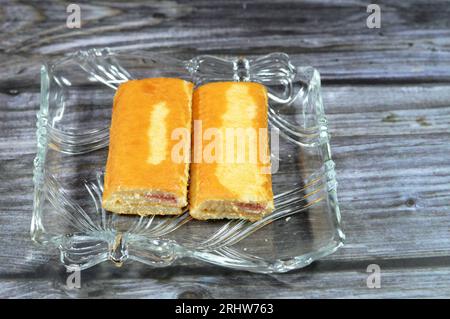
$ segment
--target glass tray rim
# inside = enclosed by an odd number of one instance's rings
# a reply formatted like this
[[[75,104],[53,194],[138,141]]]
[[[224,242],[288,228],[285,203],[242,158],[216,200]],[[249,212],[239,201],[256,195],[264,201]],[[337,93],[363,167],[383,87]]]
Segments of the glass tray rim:
[[[43,245],[60,246],[57,241],[44,239],[43,227],[39,224],[39,203],[42,199],[42,181],[44,173],[43,167],[48,146],[48,132],[47,128],[49,103],[47,94],[48,90],[49,75],[54,67],[69,60],[78,55],[93,54],[106,54],[121,56],[137,56],[150,58],[161,55],[145,51],[117,52],[107,48],[80,50],[68,56],[43,63],[41,70],[41,90],[40,107],[37,113],[37,154],[35,158],[33,167],[34,201],[30,234],[34,242]],[[327,188],[328,196],[333,202],[330,212],[334,218],[333,223],[335,234],[331,241],[326,245],[317,250],[298,256],[292,256],[291,258],[269,262],[265,260],[255,260],[244,263],[227,256],[226,246],[220,251],[221,259],[215,253],[200,251],[175,251],[176,258],[183,257],[191,257],[221,266],[261,273],[282,273],[307,266],[316,260],[324,257],[333,253],[344,244],[345,236],[341,226],[341,220],[336,187]],[[334,164],[331,157],[328,129],[328,124],[321,99],[317,117],[321,132],[324,136],[324,146],[328,153],[329,161],[321,163],[327,168],[325,173],[331,176],[331,180],[336,184]],[[130,255],[130,258],[150,265],[165,267],[174,261],[159,263],[150,263]],[[234,57],[228,55],[207,55],[225,61],[241,59],[241,57]],[[173,60],[187,64],[203,55],[199,55],[189,60],[182,60],[172,57]],[[317,78],[318,84],[320,87],[320,75],[313,67],[296,67],[299,68],[311,68]],[[152,244],[160,246],[165,244],[156,241]],[[287,55],[288,54],[276,52],[271,54]],[[254,55],[260,58],[269,55]],[[64,264],[63,256],[61,251],[61,260]]]

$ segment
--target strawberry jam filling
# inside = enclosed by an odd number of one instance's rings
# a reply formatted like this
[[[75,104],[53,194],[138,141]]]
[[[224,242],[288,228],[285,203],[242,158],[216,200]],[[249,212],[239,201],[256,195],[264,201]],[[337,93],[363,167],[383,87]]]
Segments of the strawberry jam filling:
[[[155,200],[160,202],[164,202],[174,204],[178,203],[177,202],[177,200],[175,196],[171,194],[163,194],[159,193],[157,194],[147,194],[146,193],[145,198],[152,200]]]

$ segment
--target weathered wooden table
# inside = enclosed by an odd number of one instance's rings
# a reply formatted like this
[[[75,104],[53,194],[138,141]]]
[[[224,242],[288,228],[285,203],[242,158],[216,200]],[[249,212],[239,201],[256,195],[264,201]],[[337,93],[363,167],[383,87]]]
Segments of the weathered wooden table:
[[[146,298],[199,297],[306,297],[450,297],[450,1],[375,1],[381,6],[381,28],[369,29],[366,24],[368,2],[355,0],[331,1],[146,1],[124,1],[119,3],[80,1],[82,24],[80,29],[67,29],[66,1],[14,1],[0,0],[0,297],[142,297]],[[323,98],[331,128],[333,153],[337,168],[343,225],[347,236],[346,246],[333,255],[302,270],[276,275],[263,275],[223,269],[205,264],[189,262],[164,269],[155,269],[131,263],[119,269],[107,263],[82,272],[82,289],[65,289],[67,274],[59,263],[56,251],[48,251],[33,245],[29,236],[32,205],[32,162],[35,155],[35,121],[39,98],[38,72],[41,60],[61,56],[79,48],[106,46],[122,50],[137,49],[162,52],[253,54],[281,51],[288,53],[296,64],[314,65],[321,72],[323,83]],[[381,268],[381,288],[369,289],[366,284],[368,264],[378,264]]]

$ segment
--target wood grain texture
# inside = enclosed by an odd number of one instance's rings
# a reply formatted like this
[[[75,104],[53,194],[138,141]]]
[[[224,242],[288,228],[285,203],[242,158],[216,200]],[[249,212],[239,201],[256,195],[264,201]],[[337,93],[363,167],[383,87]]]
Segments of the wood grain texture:
[[[135,264],[128,264],[119,270],[108,263],[81,273],[81,289],[69,289],[66,285],[67,274],[61,269],[55,269],[45,277],[3,279],[0,283],[0,297],[43,298],[145,298],[153,297],[164,298],[264,298],[272,297],[281,298],[375,298],[383,297],[390,298],[406,297],[411,298],[448,298],[450,281],[449,276],[448,258],[445,260],[433,258],[430,262],[422,263],[407,261],[394,263],[380,262],[382,268],[381,289],[368,289],[366,283],[367,276],[365,263],[338,263],[321,261],[306,269],[286,275],[265,275],[227,270],[218,270],[197,264],[174,266],[164,269],[153,269]]]
[[[357,0],[331,1],[130,1],[117,3],[78,1],[82,11],[82,28],[69,30],[65,27],[67,1],[12,1],[0,0],[0,228],[0,297],[34,298],[101,297],[173,298],[182,297],[296,297],[300,298],[337,297],[449,297],[450,258],[450,96],[450,2],[417,0],[402,2],[378,1],[382,11],[382,29],[366,29],[366,2]],[[77,49],[106,46],[121,50],[147,50],[189,57],[201,53],[240,54],[262,54],[274,51],[286,51],[296,64],[315,66],[321,73],[323,84],[323,98],[330,125],[332,149],[337,168],[342,216],[347,239],[346,246],[333,255],[305,269],[282,275],[260,275],[228,270],[195,262],[187,261],[166,269],[153,269],[135,264],[116,269],[106,263],[82,273],[82,290],[69,291],[64,286],[67,274],[59,264],[56,253],[33,245],[29,238],[32,204],[32,162],[35,155],[35,122],[39,99],[39,69],[42,61],[63,56]],[[368,289],[365,284],[367,264],[378,263],[382,269],[382,289]]]

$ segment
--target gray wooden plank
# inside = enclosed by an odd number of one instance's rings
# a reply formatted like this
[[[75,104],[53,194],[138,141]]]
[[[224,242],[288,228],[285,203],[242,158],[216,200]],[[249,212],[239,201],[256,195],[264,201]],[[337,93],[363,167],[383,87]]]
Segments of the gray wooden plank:
[[[370,143],[376,145],[362,156],[354,154],[359,151],[348,151],[348,146],[342,145],[343,151],[341,156],[339,143],[334,143],[335,158],[337,166],[339,193],[344,229],[347,235],[346,246],[328,258],[334,260],[363,260],[373,258],[407,258],[416,257],[447,256],[450,249],[449,193],[450,175],[444,166],[449,147],[445,140],[441,140],[441,153],[434,150],[434,145],[423,144],[427,147],[417,147],[418,141],[409,139],[391,148],[408,149],[408,141],[416,151],[400,159],[384,142]],[[0,241],[6,243],[0,254],[7,262],[0,266],[0,273],[8,274],[15,273],[19,270],[32,269],[47,258],[47,254],[56,254],[56,251],[48,252],[39,260],[33,260],[32,264],[28,258],[31,255],[40,256],[41,250],[31,244],[28,235],[28,231],[31,219],[32,191],[30,166],[33,155],[28,155],[22,160],[18,159],[4,162],[2,174],[7,182],[0,187],[4,195],[0,204],[0,222],[4,231],[0,235]],[[377,152],[386,157],[374,166],[373,162],[378,160]],[[393,154],[387,157],[386,149]],[[394,165],[409,168],[398,169]]]
[[[108,46],[121,50],[145,49],[158,52],[184,52],[190,55],[201,53],[242,54],[260,54],[275,51],[284,51],[290,54],[296,64],[312,64],[320,70],[324,79],[331,81],[448,81],[450,77],[450,54],[448,50],[450,42],[450,32],[448,27],[449,1],[436,1],[431,5],[425,0],[416,0],[408,3],[381,1],[383,29],[369,29],[365,26],[367,14],[364,1],[344,1],[332,4],[328,1],[308,2],[282,1],[274,4],[270,1],[248,1],[244,7],[240,1],[222,2],[195,1],[178,3],[146,4],[141,1],[130,1],[125,4],[100,3],[92,5],[80,0],[85,24],[81,29],[70,30],[65,27],[65,4],[43,1],[28,3],[12,2],[5,11],[6,20],[0,42],[1,67],[6,74],[15,74],[15,78],[0,81],[0,86],[5,89],[24,86],[36,73],[36,63],[48,56],[59,56],[83,48]],[[17,14],[28,19],[16,19]]]
[[[387,264],[376,260],[354,265],[350,268],[337,264],[331,264],[336,269],[330,269],[324,261],[302,271],[293,272],[288,275],[265,275],[227,270],[219,272],[210,267],[195,266],[189,269],[183,266],[160,269],[143,268],[135,264],[127,265],[119,269],[109,264],[98,266],[93,269],[81,272],[80,283],[82,289],[70,289],[66,286],[69,273],[58,267],[40,277],[38,273],[34,278],[20,279],[4,279],[0,281],[0,297],[31,298],[188,298],[346,298],[448,298],[450,294],[450,268],[446,265],[436,265],[436,260],[411,268],[406,268],[401,264]],[[380,264],[381,272],[380,288],[368,288],[366,283],[369,273],[366,272],[367,266],[372,262]],[[323,264],[325,269],[321,270]]]
[[[333,137],[370,136],[396,136],[405,135],[450,133],[450,85],[442,83],[435,84],[383,85],[330,85],[324,84],[322,90],[325,109],[330,125],[330,130]],[[0,138],[2,147],[18,148],[20,145],[12,145],[8,141],[14,140],[19,143],[23,143],[24,150],[29,152],[33,151],[33,140],[25,136],[34,136],[36,113],[39,107],[39,89],[23,89],[11,94],[6,92],[0,93],[0,114],[3,120],[0,124],[0,128],[4,133]],[[87,98],[80,97],[79,102],[88,106],[93,102]],[[4,152],[0,156],[8,156],[9,152]]]

